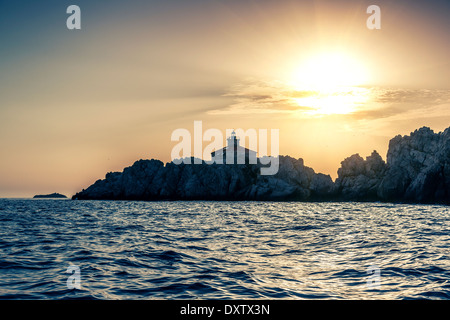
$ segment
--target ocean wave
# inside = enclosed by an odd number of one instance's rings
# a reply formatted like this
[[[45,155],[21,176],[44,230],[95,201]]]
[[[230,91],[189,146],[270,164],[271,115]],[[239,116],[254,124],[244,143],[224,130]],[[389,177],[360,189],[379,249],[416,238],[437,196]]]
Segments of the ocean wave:
[[[450,231],[449,208],[444,206],[400,205],[373,203],[318,203],[210,202],[196,201],[190,202],[38,201],[1,199],[0,204],[0,299],[265,299],[450,299],[450,293]],[[67,289],[68,269],[72,264],[79,267],[81,289]]]

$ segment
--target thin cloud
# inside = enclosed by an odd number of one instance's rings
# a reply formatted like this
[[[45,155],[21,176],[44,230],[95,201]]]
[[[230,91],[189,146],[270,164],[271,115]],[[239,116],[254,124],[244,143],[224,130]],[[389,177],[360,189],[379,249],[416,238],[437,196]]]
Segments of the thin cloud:
[[[243,82],[231,86],[223,96],[231,98],[233,102],[225,107],[208,111],[208,114],[216,115],[231,114],[248,114],[252,113],[265,114],[295,114],[299,116],[310,117],[315,108],[311,106],[301,106],[302,100],[310,98],[319,100],[325,96],[358,97],[362,91],[367,101],[357,101],[353,111],[343,115],[358,120],[365,120],[389,118],[404,114],[421,116],[428,111],[433,113],[440,112],[442,116],[450,115],[450,110],[445,107],[450,101],[450,90],[440,89],[412,89],[369,87],[350,87],[338,92],[324,94],[318,91],[297,89],[293,89],[281,81],[266,81],[249,79]]]
[[[317,93],[313,91],[296,91],[288,90],[287,86],[280,82],[266,82],[258,80],[248,80],[245,82],[233,85],[223,96],[233,98],[233,103],[225,108],[208,111],[208,113],[216,115],[223,114],[245,114],[257,112],[260,113],[274,113],[287,114],[297,112],[303,110],[312,110],[313,108],[306,106],[302,106],[295,102],[294,98],[307,97],[313,96]]]
[[[375,119],[395,117],[401,115],[413,115],[422,116],[428,114],[430,115],[438,113],[443,116],[450,115],[450,110],[447,106],[450,102],[450,90],[434,89],[403,89],[381,88],[376,87],[371,88],[372,94],[372,108],[362,110],[358,110],[351,115],[357,119]]]

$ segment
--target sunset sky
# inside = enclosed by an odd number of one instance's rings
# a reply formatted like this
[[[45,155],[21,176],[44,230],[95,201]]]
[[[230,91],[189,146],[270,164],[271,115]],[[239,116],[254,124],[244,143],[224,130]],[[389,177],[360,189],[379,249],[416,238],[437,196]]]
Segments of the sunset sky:
[[[306,165],[335,178],[341,161],[356,152],[365,157],[376,149],[385,160],[389,140],[397,134],[405,135],[425,125],[438,132],[450,126],[450,2],[446,0],[425,1],[401,0],[342,1],[338,0],[259,0],[69,1],[0,1],[0,197],[27,197],[42,193],[59,192],[71,196],[111,171],[121,171],[136,160],[156,158],[168,163],[174,142],[170,140],[172,131],[179,128],[193,129],[194,120],[201,120],[205,128],[280,129],[280,154],[304,159]],[[71,3],[81,7],[81,30],[68,30],[66,9]],[[381,30],[368,30],[366,8],[373,3],[381,8]]]

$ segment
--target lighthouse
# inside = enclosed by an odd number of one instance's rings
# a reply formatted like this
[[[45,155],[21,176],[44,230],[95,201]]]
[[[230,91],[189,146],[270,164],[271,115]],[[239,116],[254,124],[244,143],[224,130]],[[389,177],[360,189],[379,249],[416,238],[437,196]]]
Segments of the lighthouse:
[[[233,130],[230,137],[227,138],[227,147],[235,147],[233,146],[239,147],[239,143],[240,139],[236,137],[236,134],[234,130]]]
[[[211,158],[215,163],[220,164],[256,164],[257,160],[256,156],[257,152],[244,147],[240,146],[240,139],[236,135],[235,131],[233,130],[230,137],[227,138],[227,146],[219,150],[215,151],[211,153]]]

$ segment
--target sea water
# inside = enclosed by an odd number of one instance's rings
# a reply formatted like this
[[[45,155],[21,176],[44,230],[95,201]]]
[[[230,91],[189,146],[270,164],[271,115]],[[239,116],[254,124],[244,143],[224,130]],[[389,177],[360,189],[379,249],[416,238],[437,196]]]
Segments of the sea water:
[[[181,202],[90,201],[13,199],[0,199],[0,299],[450,299],[450,211],[449,206],[341,202],[308,203],[294,202],[227,202],[205,201]],[[69,286],[69,277],[74,277],[74,266],[77,270],[79,289]]]

